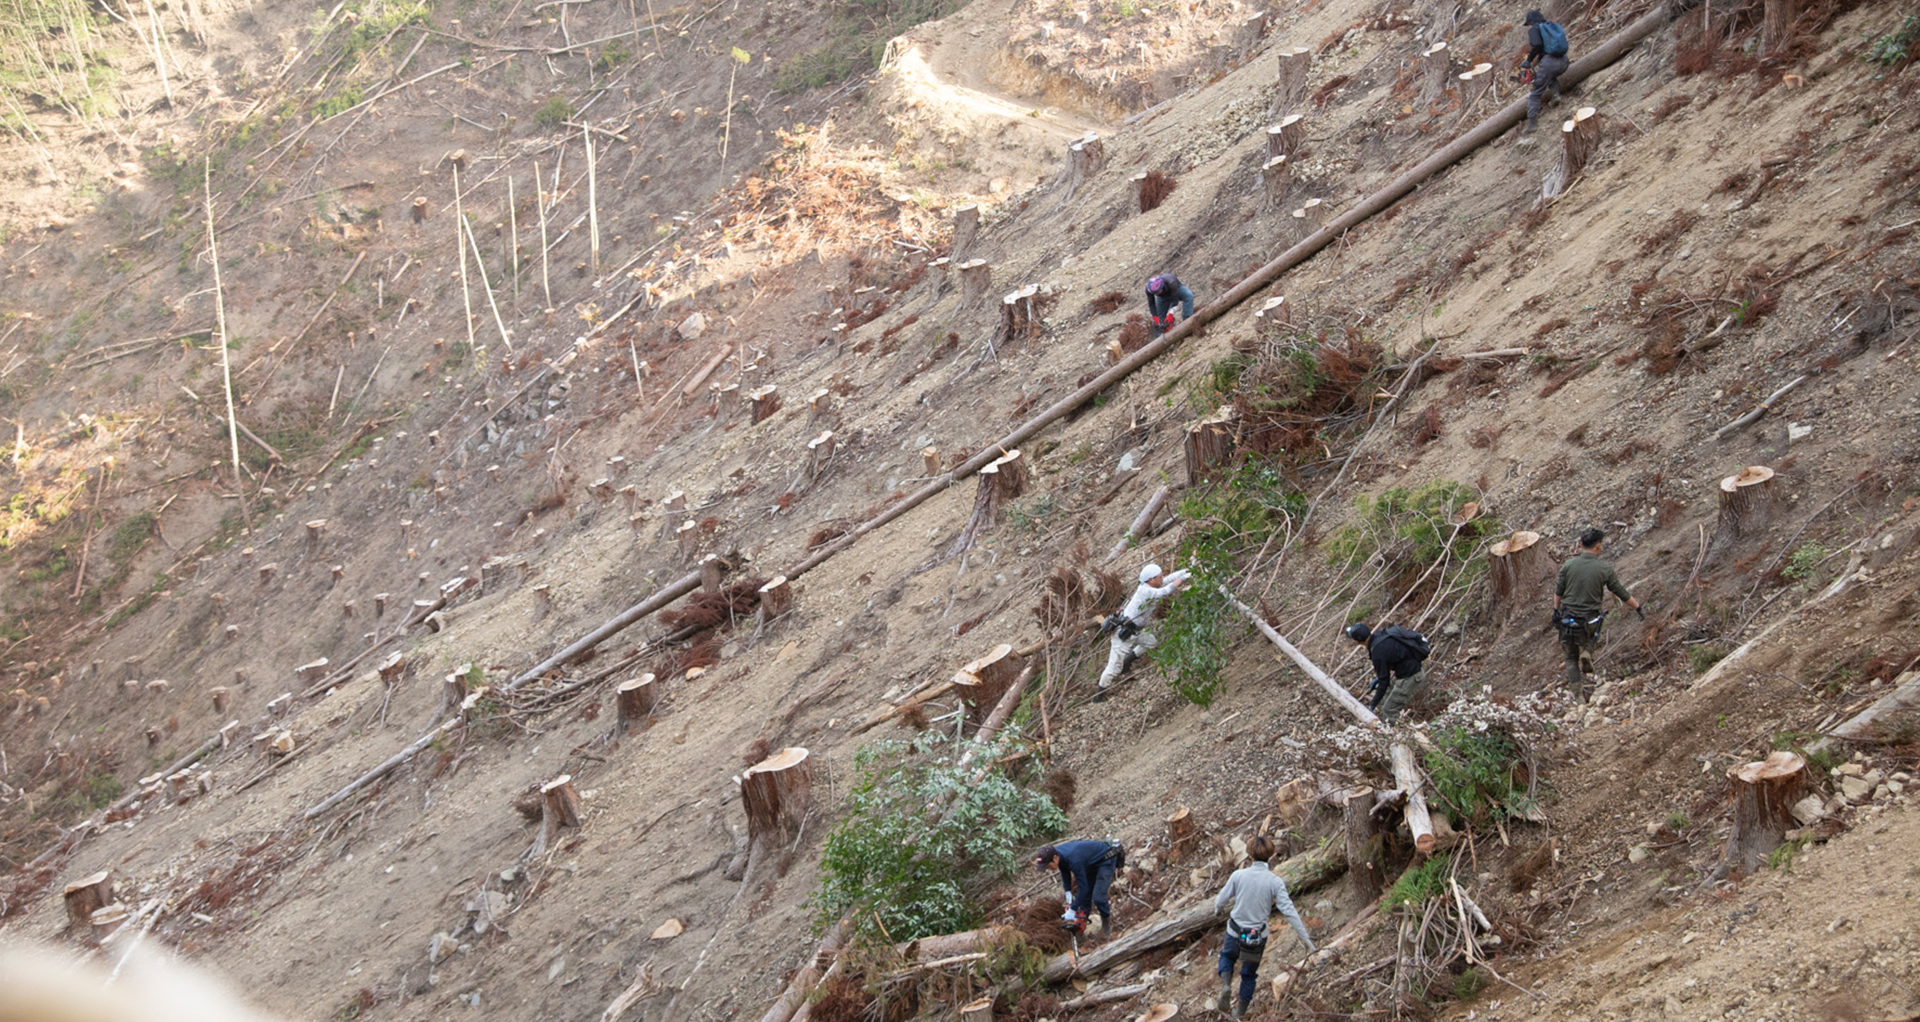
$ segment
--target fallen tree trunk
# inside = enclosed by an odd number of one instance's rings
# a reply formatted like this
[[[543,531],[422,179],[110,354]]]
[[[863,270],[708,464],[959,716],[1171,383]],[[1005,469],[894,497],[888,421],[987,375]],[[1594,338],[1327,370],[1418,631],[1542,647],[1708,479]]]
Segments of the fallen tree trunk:
[[[1104,561],[1110,562],[1120,556],[1150,528],[1170,495],[1170,489],[1163,485],[1156,489],[1139,514],[1133,521],[1124,535],[1109,552]]]
[[[1397,785],[1407,795],[1403,815],[1415,840],[1416,846],[1422,853],[1431,853],[1438,845],[1430,814],[1420,788],[1422,777],[1409,746],[1397,740],[1390,743],[1389,752]],[[1378,717],[1330,677],[1248,607],[1222,588],[1222,595],[1247,617],[1297,665],[1363,724],[1379,726]]]
[[[1090,976],[1130,960],[1153,949],[1211,927],[1223,913],[1215,908],[1213,897],[1209,897],[1177,913],[1136,929],[1075,960],[1072,955],[1061,955],[1048,962],[1041,979],[1047,983],[1059,983],[1075,976]],[[1301,894],[1330,883],[1344,872],[1346,864],[1345,848],[1340,842],[1330,842],[1321,848],[1295,856],[1273,867],[1273,872],[1284,880],[1290,893]]]
[[[1884,718],[1903,712],[1920,711],[1920,672],[1914,672],[1890,693],[1866,709],[1838,725],[1828,733],[1828,739],[1857,740],[1870,740],[1881,736],[1876,731],[1878,723]]]
[[[444,734],[463,722],[463,715],[456,715],[432,728],[407,747],[303,813],[301,820],[311,820],[336,806],[384,775],[406,762],[423,750]]]
[[[1364,724],[1379,724],[1378,717],[1342,686],[1329,676],[1282,636],[1249,607],[1222,588],[1221,592],[1231,604],[1253,622],[1257,628],[1305,673],[1340,704]]]
[[[695,571],[669,584],[642,601],[630,607],[583,637],[519,675],[502,687],[502,692],[511,692],[578,657],[608,638],[700,587],[702,573]]]
[[[822,978],[829,964],[835,961],[852,928],[851,919],[843,917],[828,930],[804,966],[798,971],[776,1001],[762,1017],[761,1022],[791,1022],[796,1011],[806,1004],[812,987]]]

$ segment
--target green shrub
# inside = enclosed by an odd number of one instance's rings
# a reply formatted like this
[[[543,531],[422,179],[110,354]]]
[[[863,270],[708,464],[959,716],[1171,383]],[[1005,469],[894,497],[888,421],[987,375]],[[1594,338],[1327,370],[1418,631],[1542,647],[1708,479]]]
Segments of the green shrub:
[[[570,102],[563,96],[555,95],[534,113],[534,120],[539,124],[546,127],[557,127],[563,125],[574,117],[575,111]]]
[[[1867,55],[1867,59],[1889,67],[1906,62],[1911,57],[1914,44],[1920,41],[1920,14],[1908,15],[1899,31],[1883,34],[1877,39]]]
[[[878,67],[890,40],[917,24],[945,16],[965,6],[965,0],[840,0],[815,14],[824,20],[828,42],[816,49],[784,61],[775,79],[775,90],[785,93],[828,85]]]
[[[1455,979],[1452,990],[1454,998],[1458,1000],[1465,1000],[1474,996],[1491,983],[1485,971],[1475,966],[1469,966]]]
[[[846,797],[846,815],[828,836],[822,857],[823,879],[813,905],[823,926],[859,907],[855,925],[869,937],[900,941],[978,926],[982,913],[976,897],[984,885],[1014,875],[1028,847],[1065,830],[1065,816],[1047,795],[1024,787],[992,765],[1014,754],[1020,738],[1008,731],[991,743],[955,742],[931,732],[910,741],[890,740],[864,746],[855,756],[855,782]],[[967,767],[958,762],[969,750],[973,755]]]
[[[1787,563],[1781,570],[1782,576],[1796,582],[1804,583],[1810,581],[1815,572],[1828,555],[1828,551],[1819,543],[1809,542],[1796,549],[1787,559]]]
[[[1725,647],[1717,643],[1707,642],[1688,647],[1687,654],[1688,662],[1694,674],[1698,675],[1703,674],[1728,654]]]
[[[1389,909],[1405,905],[1417,909],[1429,900],[1446,892],[1451,856],[1442,854],[1430,858],[1425,862],[1402,873],[1386,894],[1382,908]]]
[[[1326,545],[1329,560],[1343,568],[1352,567],[1381,552],[1396,562],[1402,572],[1420,573],[1447,552],[1459,563],[1482,563],[1470,557],[1482,539],[1504,531],[1498,519],[1483,515],[1455,530],[1453,517],[1461,508],[1477,499],[1475,492],[1460,483],[1438,480],[1420,487],[1388,489],[1377,497],[1360,496],[1355,499],[1356,519],[1333,533]]]
[[[1484,825],[1497,819],[1530,815],[1535,807],[1524,787],[1515,786],[1515,769],[1522,766],[1518,742],[1497,727],[1478,731],[1462,725],[1432,731],[1430,747],[1422,751],[1422,762],[1432,780],[1438,801],[1458,820],[1467,825]]]

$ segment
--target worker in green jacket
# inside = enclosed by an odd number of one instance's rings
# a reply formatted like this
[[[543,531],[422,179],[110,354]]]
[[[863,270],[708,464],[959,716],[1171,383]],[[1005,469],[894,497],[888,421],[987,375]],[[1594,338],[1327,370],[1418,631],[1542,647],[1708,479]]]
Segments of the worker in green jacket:
[[[1579,552],[1561,566],[1557,577],[1552,622],[1559,633],[1565,658],[1567,683],[1583,703],[1591,697],[1592,688],[1587,679],[1593,671],[1592,652],[1597,643],[1603,619],[1602,604],[1605,593],[1609,591],[1644,618],[1640,602],[1631,596],[1610,563],[1600,558],[1606,535],[1599,528],[1588,528],[1579,538]]]

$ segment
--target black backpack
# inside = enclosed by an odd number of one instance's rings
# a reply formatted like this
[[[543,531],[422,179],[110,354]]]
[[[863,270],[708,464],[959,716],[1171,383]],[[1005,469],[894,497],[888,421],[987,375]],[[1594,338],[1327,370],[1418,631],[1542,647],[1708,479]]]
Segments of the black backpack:
[[[1431,644],[1425,636],[1415,631],[1398,626],[1385,627],[1379,634],[1399,642],[1410,654],[1410,659],[1423,661],[1431,655]]]

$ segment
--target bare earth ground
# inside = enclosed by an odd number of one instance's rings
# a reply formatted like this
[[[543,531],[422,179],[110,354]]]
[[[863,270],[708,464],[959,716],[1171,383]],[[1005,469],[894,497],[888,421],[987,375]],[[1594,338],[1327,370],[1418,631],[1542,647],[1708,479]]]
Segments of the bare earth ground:
[[[965,557],[940,557],[971,511],[973,484],[956,487],[805,576],[793,616],[719,636],[716,662],[692,678],[665,652],[646,655],[669,694],[650,729],[615,737],[607,692],[467,732],[311,824],[288,821],[437,722],[442,675],[473,662],[498,684],[686,569],[654,503],[683,489],[709,551],[742,550],[757,577],[798,561],[822,524],[850,525],[918,480],[923,446],[971,454],[1094,372],[1148,272],[1175,269],[1207,300],[1293,240],[1296,218],[1258,198],[1272,61],[1227,45],[1237,11],[1202,3],[1168,19],[1069,16],[981,0],[907,34],[865,95],[772,96],[772,61],[816,42],[791,6],[755,19],[721,5],[675,11],[690,29],[596,79],[577,56],[556,75],[531,58],[413,88],[323,154],[337,124],[274,171],[262,142],[236,149],[214,188],[233,195],[261,176],[274,197],[217,208],[245,422],[273,423],[294,464],[250,481],[276,507],[239,536],[212,353],[188,344],[79,369],[95,346],[210,323],[192,166],[86,211],[25,190],[6,216],[78,211],[76,224],[8,241],[5,312],[28,324],[40,374],[6,399],[35,456],[14,462],[16,493],[116,456],[106,525],[155,507],[157,536],[116,563],[99,538],[84,581],[121,586],[60,625],[91,623],[69,648],[40,637],[9,654],[10,684],[50,702],[9,706],[6,783],[49,800],[63,750],[132,784],[236,717],[241,742],[210,757],[214,794],[115,823],[57,862],[53,884],[111,866],[139,899],[170,898],[156,941],[219,966],[274,1012],[332,1016],[370,990],[380,1017],[419,1018],[465,1008],[513,1018],[591,1018],[643,971],[661,987],[634,1010],[641,1018],[754,1017],[811,944],[818,852],[860,741],[847,730],[877,705],[1003,641],[1028,642],[1045,571],[1108,548],[1156,484],[1184,481],[1181,433],[1212,363],[1265,334],[1245,305],[1029,447],[1036,491]],[[1549,823],[1476,838],[1471,874],[1512,950],[1494,963],[1506,980],[1442,1010],[1450,1017],[1880,1019],[1915,1012],[1911,794],[1889,792],[1841,812],[1847,829],[1778,870],[1715,886],[1726,770],[1884,690],[1869,662],[1920,650],[1915,611],[1919,422],[1911,334],[1914,103],[1857,52],[1897,12],[1869,4],[1841,17],[1785,85],[1749,72],[1676,76],[1669,33],[1582,88],[1607,121],[1600,157],[1548,213],[1528,216],[1554,148],[1496,143],[1280,281],[1298,333],[1359,331],[1404,357],[1429,337],[1452,353],[1526,345],[1534,357],[1427,382],[1320,511],[1315,540],[1346,520],[1351,494],[1447,478],[1474,488],[1490,515],[1545,534],[1555,562],[1586,523],[1608,524],[1621,573],[1653,611],[1609,626],[1610,682],[1548,750]],[[1275,786],[1316,766],[1302,743],[1345,723],[1252,633],[1238,642],[1214,707],[1188,706],[1144,666],[1114,700],[1087,702],[1098,642],[1056,651],[1061,697],[1048,755],[1079,778],[1072,829],[1150,849],[1171,809],[1190,805],[1219,841],[1266,823]],[[1345,208],[1468,120],[1470,94],[1412,110],[1412,29],[1367,26],[1373,7],[1332,3],[1278,16],[1262,45],[1316,47],[1311,144],[1292,196]],[[410,640],[407,672],[390,693],[365,666],[285,719],[300,750],[274,769],[246,746],[299,663],[347,660],[412,601],[495,558],[527,564]],[[1461,605],[1423,624],[1443,636],[1427,708],[1484,684],[1507,696],[1550,685],[1560,666],[1534,595],[1510,621]],[[732,780],[759,748],[807,745],[823,766],[814,815],[776,876],[724,878],[743,821]],[[1032,350],[986,351],[995,316],[919,265],[941,249],[947,208],[982,202],[995,292],[1043,282],[1058,296]],[[1307,548],[1249,579],[1278,627],[1349,682],[1360,670],[1334,632],[1355,603],[1387,603]],[[460,147],[473,161],[463,196],[513,335],[509,353],[482,302],[468,351],[445,153]],[[533,117],[554,89],[576,101],[607,92],[598,170],[603,265],[641,275],[586,273],[584,148]],[[563,178],[548,311],[531,267],[511,297],[505,177],[515,179],[520,247],[535,253],[524,196],[559,160]],[[1735,551],[1701,555],[1715,524],[1714,481],[1750,462],[1777,468],[1773,517]],[[767,422],[723,421],[680,386],[721,342],[745,353],[720,378],[778,385],[785,407]],[[533,834],[512,799],[562,771],[582,790],[586,822],[553,856],[522,861]],[[1694,342],[1729,317],[1756,278],[1775,307],[1669,373],[1637,355],[1666,315]],[[203,95],[276,68],[261,10],[208,43]],[[727,44],[758,54],[738,78],[727,177],[754,166],[793,190],[716,209]],[[1731,649],[1856,568],[1869,575],[1783,624],[1727,669],[1695,678],[1686,651],[1707,641]],[[1058,182],[1065,142],[1091,130],[1107,137],[1108,170],[1069,194]],[[1503,56],[1517,47],[1506,13],[1476,8],[1460,19],[1458,50]],[[1127,881],[1174,904],[1217,890],[1225,863]],[[1756,427],[1716,443],[1711,431],[1808,367],[1822,370]],[[41,894],[4,925],[7,940],[62,941],[59,899]],[[560,25],[465,16],[494,45],[565,45]],[[54,836],[48,816],[9,798],[9,859],[31,858]],[[1204,941],[1153,996],[1195,1008],[1210,983]],[[654,296],[549,377],[534,375],[645,286]],[[810,489],[794,482],[804,444],[830,427],[841,453]],[[1179,186],[1156,211],[1129,208],[1128,176],[1166,170]],[[1552,839],[1558,860],[1524,892],[1508,882],[1516,860]],[[278,358],[363,251],[367,262],[292,356]],[[68,572],[9,594],[9,615],[71,591]],[[1834,555],[1797,581],[1769,565],[1810,541]],[[574,12],[571,39],[618,31],[636,14]],[[1863,750],[1883,774],[1920,771],[1912,744]],[[1307,906],[1332,929],[1361,907],[1340,887]],[[599,477],[635,486],[642,519],[587,489]],[[478,934],[469,905],[492,890],[512,913]],[[145,610],[103,627],[159,571],[168,575]],[[641,644],[635,634],[574,671],[593,672]],[[831,418],[809,422],[807,396],[836,390]],[[1172,553],[1174,531],[1109,567]],[[714,325],[694,341],[671,329],[696,310]],[[1427,443],[1408,428],[1432,407],[1444,425]],[[1339,964],[1342,972],[1386,952],[1382,935]],[[1101,68],[1123,70],[1136,91],[1099,90]],[[428,960],[438,932],[459,938],[451,958]],[[208,124],[248,102],[205,99]],[[306,549],[304,521],[329,522],[322,546]],[[432,42],[414,72],[457,59]],[[232,712],[212,712],[212,686],[233,688]],[[1115,289],[1129,302],[1098,314],[1091,299]]]

